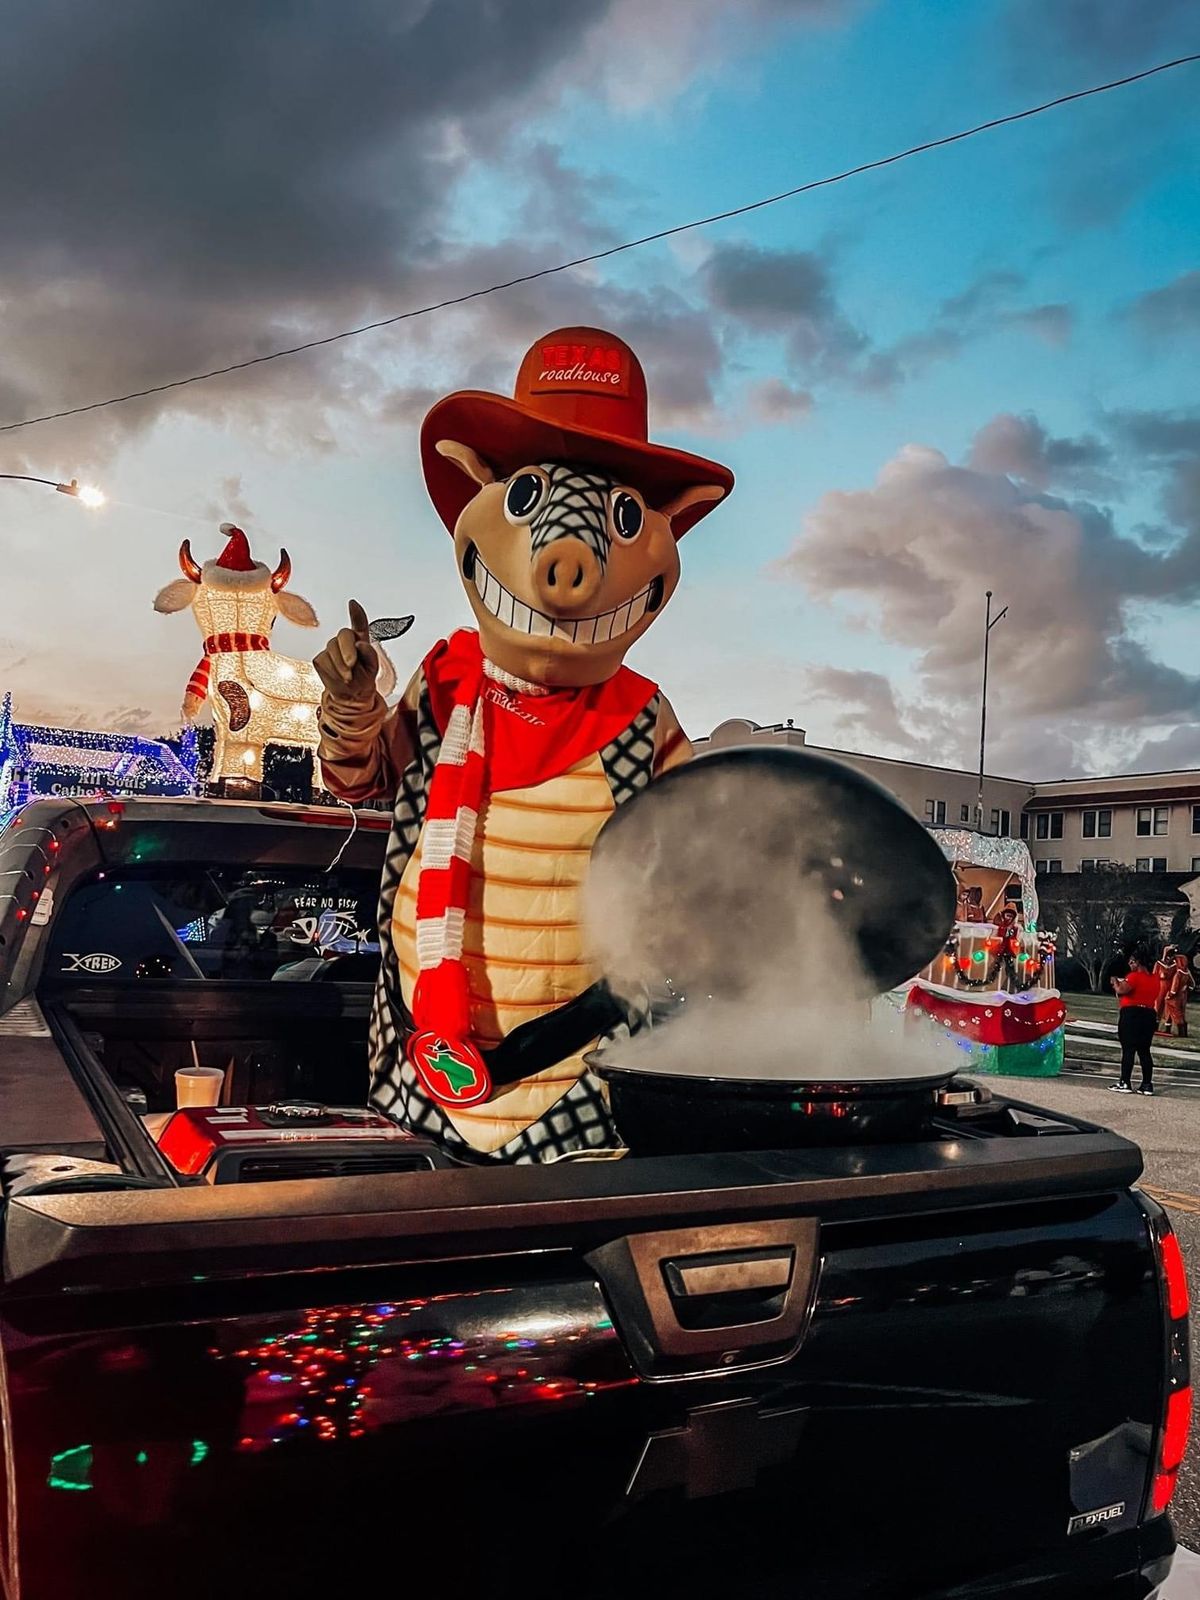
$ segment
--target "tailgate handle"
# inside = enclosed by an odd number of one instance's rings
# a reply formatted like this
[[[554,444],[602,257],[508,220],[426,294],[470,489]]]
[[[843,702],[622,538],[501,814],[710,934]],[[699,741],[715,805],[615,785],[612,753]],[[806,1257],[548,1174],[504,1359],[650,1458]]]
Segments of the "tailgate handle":
[[[676,1297],[729,1294],[747,1291],[783,1291],[790,1283],[795,1261],[794,1248],[780,1253],[746,1254],[709,1261],[703,1259],[670,1260],[663,1265],[668,1285]]]
[[[710,1375],[787,1361],[800,1346],[812,1315],[821,1263],[818,1219],[804,1217],[627,1235],[595,1250],[586,1257],[606,1295],[615,1325],[639,1371],[648,1378],[661,1379]]]

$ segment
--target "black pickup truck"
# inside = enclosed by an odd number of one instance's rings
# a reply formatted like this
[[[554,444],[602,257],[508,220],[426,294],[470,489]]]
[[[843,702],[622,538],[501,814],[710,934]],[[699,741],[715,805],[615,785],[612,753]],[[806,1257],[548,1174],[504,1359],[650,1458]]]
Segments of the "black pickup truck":
[[[5,1600],[412,1593],[464,1596],[896,1597],[1148,1597],[1165,1578],[1175,1546],[1167,1509],[1190,1414],[1185,1284],[1178,1247],[1163,1213],[1138,1189],[1139,1150],[1099,1127],[959,1086],[917,1140],[822,1148],[561,1161],[542,1167],[465,1167],[365,1111],[365,1036],[375,960],[374,905],[387,817],[286,807],[224,801],[41,801],[0,830],[0,1176],[3,1216],[0,1340],[0,1583]],[[221,1104],[175,1114],[175,1072],[197,1063],[225,1069]]]

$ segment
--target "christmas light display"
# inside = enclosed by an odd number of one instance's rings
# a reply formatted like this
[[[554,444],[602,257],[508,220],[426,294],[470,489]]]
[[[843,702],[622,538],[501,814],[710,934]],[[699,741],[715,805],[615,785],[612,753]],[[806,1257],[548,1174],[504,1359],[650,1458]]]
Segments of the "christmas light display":
[[[195,792],[196,756],[194,734],[190,744],[183,740],[178,752],[165,742],[135,735],[15,723],[9,694],[0,703],[0,817],[38,795],[90,796],[97,795],[181,795]]]
[[[263,783],[263,752],[268,743],[314,752],[314,786],[321,786],[315,766],[321,685],[310,662],[294,659],[275,652],[269,639],[277,616],[303,627],[316,627],[317,617],[310,603],[287,589],[292,571],[290,558],[281,550],[280,561],[274,571],[253,559],[245,532],[229,523],[220,524],[228,540],[221,557],[198,564],[185,540],[178,555],[183,576],[162,588],[153,605],[164,615],[191,608],[203,639],[203,656],[189,680],[183,702],[184,723],[194,723],[206,706],[211,710],[216,735],[209,782],[233,786]],[[379,689],[386,695],[395,684],[393,669],[381,648]]]
[[[1008,1075],[1039,1076],[1056,1074],[1062,1068],[1065,1009],[1054,983],[1055,942],[1037,927],[1038,902],[1033,862],[1023,841],[978,834],[964,829],[934,828],[929,830],[953,866],[959,886],[958,919],[942,951],[906,990],[909,1017],[942,1030],[968,1058],[971,1070]]]

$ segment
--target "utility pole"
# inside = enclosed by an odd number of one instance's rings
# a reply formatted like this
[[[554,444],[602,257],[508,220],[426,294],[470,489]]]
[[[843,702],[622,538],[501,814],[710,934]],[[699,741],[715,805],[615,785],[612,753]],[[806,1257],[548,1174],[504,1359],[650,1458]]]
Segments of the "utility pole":
[[[992,590],[987,590],[986,595],[986,608],[981,705],[980,751],[976,813],[976,829],[984,832],[984,785],[987,697],[990,631],[1004,617],[1009,609],[1006,605],[993,619],[991,612]]]

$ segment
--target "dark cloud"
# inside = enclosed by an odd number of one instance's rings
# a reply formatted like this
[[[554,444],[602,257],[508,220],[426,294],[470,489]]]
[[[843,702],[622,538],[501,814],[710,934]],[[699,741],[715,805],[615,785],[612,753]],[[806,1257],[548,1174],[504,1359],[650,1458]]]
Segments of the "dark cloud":
[[[727,9],[708,0],[667,0],[651,9],[631,0],[520,0],[344,0],[339,6],[294,6],[286,0],[249,0],[215,21],[209,0],[131,0],[109,11],[78,0],[16,0],[7,8],[0,64],[0,145],[22,158],[0,164],[0,336],[5,354],[0,386],[0,421],[77,404],[236,361],[441,297],[448,279],[478,289],[490,251],[461,246],[457,196],[487,173],[510,204],[513,251],[541,267],[576,244],[608,241],[597,213],[616,191],[604,173],[573,175],[550,144],[527,145],[525,129],[572,91],[618,96],[640,63],[662,89],[747,42],[729,37]],[[167,410],[253,427],[268,445],[330,451],[344,412],[409,416],[409,395],[443,386],[420,367],[427,347],[414,324],[39,430],[10,436],[11,449],[87,468]],[[763,26],[832,21],[853,9],[853,0],[751,0]],[[511,320],[484,302],[474,315],[483,328]]]
[[[1107,424],[1117,438],[1137,453],[1158,460],[1174,461],[1200,457],[1200,412],[1134,411],[1118,411],[1108,415]]]
[[[1116,489],[1116,483],[1107,470],[1113,453],[1108,445],[1093,435],[1074,438],[1050,436],[1035,416],[1006,414],[997,415],[976,434],[967,463],[980,472],[1004,474],[1021,480],[1037,489],[1072,487]]]
[[[1110,228],[1146,191],[1169,180],[1174,171],[1190,171],[1194,158],[1195,67],[1184,67],[1071,109],[1062,121],[1046,123],[1038,138],[1036,163],[1031,175],[1041,209],[1067,231]],[[1129,75],[1195,49],[1196,0],[1003,0],[991,10],[998,23],[994,39],[1021,91],[1039,99]]]
[[[750,401],[751,412],[756,419],[769,425],[804,421],[811,413],[815,402],[810,392],[792,385],[775,376],[757,384],[751,390]]]
[[[1113,434],[1125,449],[1127,458],[1133,467],[1147,469],[1158,474],[1161,510],[1169,526],[1159,531],[1159,543],[1171,545],[1182,535],[1187,538],[1200,526],[1200,412],[1129,411],[1113,413],[1107,420]]]
[[[827,732],[821,736],[840,746],[904,758],[938,762],[944,760],[948,739],[954,736],[940,712],[928,705],[918,706],[904,699],[885,675],[870,670],[821,667],[809,669],[806,675],[806,697],[821,715],[823,707]]]
[[[1124,315],[1143,333],[1156,338],[1176,338],[1200,335],[1200,270],[1192,270],[1182,274],[1172,282],[1138,297],[1124,309]]]
[[[221,481],[219,493],[203,502],[203,516],[216,526],[225,521],[235,522],[245,529],[251,528],[254,521],[254,513],[244,495],[241,475],[230,475]]]
[[[1030,333],[1057,347],[1068,343],[1074,320],[1069,306],[1058,304],[1027,306],[1016,302],[1027,282],[1021,274],[1004,268],[983,273],[962,291],[942,301],[927,327],[873,353],[864,373],[868,386],[887,390],[914,377],[932,365],[955,357],[969,344],[1007,330]]]
[[[991,588],[1010,610],[993,642],[998,726],[1022,732],[1028,747],[1049,753],[1069,743],[1078,764],[1097,740],[1127,741],[1131,725],[1200,722],[1200,678],[1156,660],[1136,634],[1135,608],[1192,605],[1200,598],[1200,515],[1165,548],[1156,550],[1120,533],[1108,512],[1085,500],[1066,501],[1007,475],[1018,460],[1027,472],[1079,472],[1103,462],[1103,448],[1094,441],[1055,441],[1035,419],[999,418],[980,431],[969,467],[955,466],[936,450],[910,445],[886,464],[872,489],[825,494],[806,519],[804,532],[783,565],[819,602],[845,600],[864,608],[882,637],[913,651],[922,703],[943,714],[977,692],[984,589]],[[969,719],[959,717],[954,757],[969,760]],[[891,708],[876,700],[873,714],[885,722]]]
[[[1054,347],[1063,347],[1068,343],[1073,329],[1073,313],[1068,305],[1061,303],[1052,303],[1014,311],[1007,319],[1012,326],[1024,328]]]
[[[1011,43],[1020,57],[1051,52],[1052,61],[1079,60],[1131,71],[1162,54],[1182,53],[1174,48],[1191,37],[1196,15],[1194,0],[1010,0],[1005,15]]]
[[[1017,302],[1026,280],[1012,269],[995,269],[982,274],[958,293],[942,302],[926,327],[887,346],[878,345],[847,316],[838,300],[832,262],[821,252],[775,250],[742,243],[717,245],[700,272],[701,286],[713,308],[737,327],[782,338],[789,369],[809,381],[841,381],[872,390],[891,390],[935,363],[953,358],[970,343],[1007,328],[1030,333],[1059,346],[1068,340],[1073,322],[1070,308],[1061,304],[1026,306]]]
[[[736,242],[717,245],[701,271],[701,282],[715,310],[752,330],[777,334],[784,339],[789,361],[797,372],[825,378],[847,376],[868,350],[869,339],[846,318],[838,304],[828,263],[814,252],[774,250]]]

